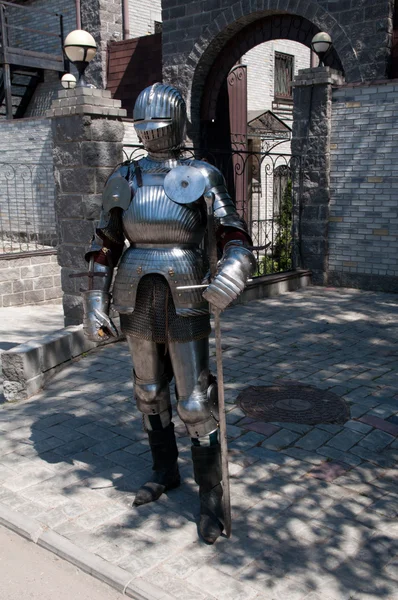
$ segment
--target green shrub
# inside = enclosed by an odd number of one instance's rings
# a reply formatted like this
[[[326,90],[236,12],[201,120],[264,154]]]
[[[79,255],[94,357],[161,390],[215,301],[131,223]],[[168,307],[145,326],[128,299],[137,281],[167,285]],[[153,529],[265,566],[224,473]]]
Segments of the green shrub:
[[[292,212],[293,208],[292,189],[292,182],[289,178],[283,194],[280,207],[280,212],[278,216],[275,220],[275,227],[277,232],[275,237],[273,249],[270,254],[260,258],[258,265],[257,275],[262,275],[276,273],[286,271],[292,269]]]

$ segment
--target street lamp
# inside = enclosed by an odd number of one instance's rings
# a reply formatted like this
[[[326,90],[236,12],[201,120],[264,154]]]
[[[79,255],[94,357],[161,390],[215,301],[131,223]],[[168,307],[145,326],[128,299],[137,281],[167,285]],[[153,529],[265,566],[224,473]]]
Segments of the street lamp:
[[[326,56],[330,50],[332,46],[332,42],[331,38],[329,34],[325,32],[319,32],[312,38],[311,43],[311,49],[316,53],[319,58],[320,66],[324,66],[324,60]]]
[[[62,76],[61,80],[61,84],[64,89],[73,89],[76,87],[77,83],[76,78],[73,74],[69,73],[67,73]]]
[[[87,87],[88,85],[84,78],[84,72],[90,61],[95,57],[97,46],[93,36],[86,31],[82,30],[73,30],[66,38],[64,44],[64,51],[67,57],[76,67],[79,73],[78,87]]]

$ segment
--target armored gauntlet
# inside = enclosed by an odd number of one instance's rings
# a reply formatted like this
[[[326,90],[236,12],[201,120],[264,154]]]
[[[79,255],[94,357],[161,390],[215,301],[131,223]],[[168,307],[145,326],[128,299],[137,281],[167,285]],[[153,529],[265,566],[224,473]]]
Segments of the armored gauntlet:
[[[253,273],[256,266],[256,262],[252,252],[245,247],[243,242],[234,240],[227,243],[224,248],[223,256],[219,262],[216,276],[203,293],[203,297],[209,302],[221,310],[223,310],[240,295],[244,288],[247,281]]]
[[[97,342],[105,341],[112,336],[117,337],[118,333],[116,328],[109,316],[110,293],[100,290],[90,290],[83,293],[83,305],[84,309],[83,324],[83,329],[86,337],[92,341]]]
[[[82,293],[84,314],[83,315],[83,329],[86,337],[92,341],[97,342],[105,341],[112,336],[118,337],[117,330],[109,316],[109,309],[111,296],[109,292],[113,271],[110,267],[99,264],[90,259],[89,274],[92,281],[91,286],[98,289],[90,289]]]

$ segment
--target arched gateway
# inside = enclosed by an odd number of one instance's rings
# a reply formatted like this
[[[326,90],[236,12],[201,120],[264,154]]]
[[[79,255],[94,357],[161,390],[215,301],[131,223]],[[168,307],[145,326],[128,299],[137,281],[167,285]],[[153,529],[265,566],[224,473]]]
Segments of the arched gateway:
[[[166,77],[177,75],[177,84],[185,94],[190,115],[190,127],[188,133],[196,148],[217,149],[211,157],[227,178],[228,186],[235,199],[238,211],[247,221],[255,244],[260,250],[257,256],[259,264],[259,274],[266,274],[299,266],[310,267],[314,271],[323,271],[324,263],[315,262],[308,256],[306,244],[302,242],[301,225],[292,226],[293,214],[289,215],[283,231],[282,224],[284,217],[273,205],[273,172],[277,173],[280,166],[278,159],[265,157],[259,145],[254,156],[247,135],[247,119],[246,86],[239,81],[239,74],[243,80],[246,74],[235,66],[243,55],[256,46],[271,40],[287,40],[301,43],[309,48],[314,35],[325,28],[333,36],[334,45],[326,60],[326,64],[337,71],[350,73],[350,77],[361,77],[354,51],[345,33],[336,20],[315,2],[285,2],[281,0],[267,0],[267,2],[238,2],[220,12],[216,19],[204,29],[194,44],[183,67],[170,67]],[[302,196],[304,189],[302,184],[299,191],[299,170],[297,161],[292,171],[295,175],[290,182],[291,188],[296,196]],[[252,172],[254,163],[258,163],[259,181],[253,181]],[[320,139],[317,154],[325,152],[325,139]],[[281,261],[280,245],[291,258]],[[261,195],[253,196],[253,190],[258,188]],[[292,229],[295,233],[294,240],[289,236]],[[290,164],[290,159],[287,155],[285,164]],[[321,201],[328,204],[328,196]],[[240,96],[236,89],[241,89]],[[301,243],[295,241],[300,237]]]
[[[325,63],[333,69],[307,69],[295,80],[292,154],[304,157],[305,169],[301,174],[299,190],[299,242],[300,264],[312,270],[315,282],[347,285],[372,289],[398,290],[398,262],[386,254],[386,244],[398,238],[397,225],[389,215],[394,198],[390,197],[396,175],[388,154],[380,155],[380,140],[387,150],[396,147],[398,114],[397,82],[389,79],[395,71],[391,69],[391,48],[394,31],[398,31],[398,20],[391,18],[391,0],[364,0],[360,2],[315,0],[206,0],[194,2],[183,0],[163,0],[163,79],[179,87],[187,100],[190,123],[189,135],[196,146],[212,146],[211,140],[227,140],[221,121],[226,119],[225,81],[231,69],[236,77],[240,68],[235,66],[239,58],[255,46],[269,40],[286,39],[300,42],[308,47],[314,34],[321,30],[330,33],[334,49]],[[362,217],[366,214],[368,222],[365,230]]]
[[[317,1],[283,0],[265,0],[232,2],[216,0],[205,2],[207,12],[194,14],[194,7],[184,7],[181,1],[179,13],[175,0],[171,3],[175,7],[168,9],[168,0],[163,2],[165,12],[163,51],[164,79],[179,85],[188,101],[193,130],[198,131],[200,118],[214,118],[215,107],[222,82],[241,55],[257,45],[268,40],[285,39],[297,41],[309,46],[314,34],[323,30],[331,35],[333,42],[333,50],[327,61],[328,65],[344,72],[347,81],[362,81],[366,76],[366,65],[361,65],[358,54],[346,32],[350,27],[343,27],[337,16],[324,8]],[[184,28],[183,41],[177,41],[181,37],[180,28]],[[180,17],[168,20],[167,16],[173,17],[180,13]],[[196,31],[197,37],[189,38]],[[168,56],[169,48],[172,55]]]

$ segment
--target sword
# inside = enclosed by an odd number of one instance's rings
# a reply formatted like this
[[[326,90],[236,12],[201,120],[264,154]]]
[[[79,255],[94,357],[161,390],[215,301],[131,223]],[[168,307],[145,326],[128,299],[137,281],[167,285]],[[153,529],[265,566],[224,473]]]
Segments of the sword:
[[[219,419],[220,438],[222,471],[223,493],[223,503],[225,526],[225,532],[228,539],[231,535],[231,514],[230,491],[228,461],[227,429],[225,411],[224,386],[221,335],[221,327],[220,310],[212,305],[212,310],[214,317],[214,322],[216,349],[217,381],[218,389]],[[203,195],[206,201],[207,211],[208,249],[209,257],[211,280],[216,276],[217,268],[217,250],[214,226],[214,218],[213,207],[214,195],[211,191]]]

